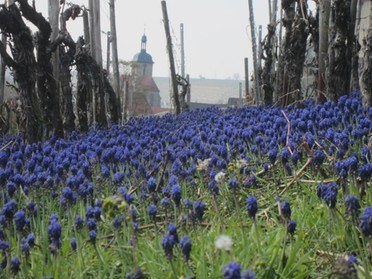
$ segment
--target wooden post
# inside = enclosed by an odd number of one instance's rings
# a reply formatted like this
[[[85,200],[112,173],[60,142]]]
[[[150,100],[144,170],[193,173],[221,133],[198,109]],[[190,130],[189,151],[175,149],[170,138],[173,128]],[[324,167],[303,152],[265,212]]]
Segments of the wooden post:
[[[318,81],[317,98],[317,102],[324,102],[328,99],[325,97],[325,93],[326,89],[325,86],[326,70],[326,66],[325,61],[327,56],[328,50],[328,31],[329,27],[330,5],[330,1],[326,0],[321,0],[319,10],[319,51],[318,55],[319,59],[318,72]]]
[[[129,99],[129,82],[126,80],[122,81],[124,82],[123,86],[124,88],[122,106],[122,121],[123,125],[124,123],[127,119],[129,112],[129,107],[128,103]]]
[[[242,82],[239,82],[239,106],[240,108],[243,102],[242,101]]]
[[[180,33],[181,49],[181,75],[184,79],[185,77],[185,62],[184,45],[184,26],[182,22],[180,25]]]
[[[89,47],[89,51],[91,47],[90,44],[90,32],[89,19],[88,12],[86,8],[84,8],[83,11],[83,19],[84,37],[85,45]],[[90,52],[91,54],[91,51]]]
[[[5,95],[5,78],[6,64],[1,55],[0,56],[0,105],[3,104]],[[6,47],[7,39],[5,35],[3,33],[1,36],[1,40],[2,44]],[[7,1],[5,0],[4,1],[4,5],[6,8],[7,4]]]
[[[269,22],[272,22],[272,5],[271,0],[268,0],[268,8],[269,12],[268,10],[269,14]]]
[[[254,73],[255,85],[256,101],[256,105],[260,105],[260,87],[259,83],[258,66],[257,44],[256,37],[255,28],[255,24],[253,8],[253,2],[252,0],[248,0],[249,8],[249,16],[251,31],[252,47],[253,59]]]
[[[49,0],[49,11],[48,9],[49,17],[49,21],[52,31],[51,36],[50,38],[52,42],[56,39],[59,33],[59,12],[60,8],[59,4],[59,0]],[[59,48],[57,47],[55,51],[52,55],[53,75],[56,82],[57,92],[59,102],[60,102],[59,77]]]
[[[110,47],[111,39],[110,32],[109,30],[106,34],[107,38],[107,46],[106,51],[107,49],[106,54],[107,52],[106,59],[106,70],[108,76],[110,73],[110,60],[111,58]]]
[[[283,23],[282,25],[283,17],[283,12],[282,5],[281,3],[280,12],[279,30],[278,39],[278,53],[277,57],[279,58],[277,64],[276,70],[275,81],[274,95],[273,102],[275,103],[279,100],[280,92],[281,94],[281,89],[280,87],[281,81],[280,81],[282,74],[280,69],[282,68],[281,63],[282,65],[282,58],[281,60],[282,52],[282,29]]]
[[[95,53],[96,55],[95,46],[95,42],[94,35],[95,37],[94,27],[95,23],[94,18],[94,0],[89,0],[89,38],[89,42],[90,48],[89,46],[91,56],[96,60]]]
[[[0,105],[3,104],[4,100],[5,92],[5,71],[6,67],[5,62],[3,59],[1,55],[0,56]],[[1,41],[4,46],[6,46],[6,37],[3,33],[1,36]]]
[[[248,62],[248,58],[246,58],[248,57],[244,58],[244,62],[245,78],[245,103],[248,103],[249,93],[249,74],[248,69],[249,67]]]
[[[169,58],[170,68],[171,74],[171,78],[173,93],[173,100],[176,111],[176,114],[180,114],[181,110],[180,109],[180,105],[178,93],[178,87],[176,75],[175,68],[173,53],[172,46],[172,42],[170,33],[169,22],[167,11],[166,1],[161,1],[163,17],[165,31],[166,35],[167,43],[167,47]]]
[[[271,23],[274,27],[275,25],[275,34],[273,38],[272,39],[272,48],[273,60],[272,75],[274,78],[276,74],[275,72],[277,56],[276,53],[277,42],[276,37],[276,33],[277,9],[277,4],[278,0],[273,0],[272,8],[271,13]],[[273,102],[275,103],[277,99],[277,90],[275,85],[273,83]]]
[[[351,65],[350,86],[350,90],[348,91],[352,92],[359,89],[358,76],[358,69],[359,63],[358,48],[356,42],[359,38],[358,37],[358,31],[356,27],[356,20],[357,12],[358,0],[353,0],[351,1],[350,12],[350,22],[349,26],[348,39],[347,39],[349,51],[351,52]]]
[[[114,90],[116,94],[117,100],[120,104],[120,82],[119,65],[118,58],[117,37],[116,27],[115,6],[115,0],[110,0],[110,28],[112,51],[112,59],[114,86]]]
[[[101,32],[100,13],[100,0],[93,0],[94,7],[93,14],[94,21],[94,25],[92,28],[94,31],[95,53],[96,51],[95,56],[97,64],[101,67],[102,67],[102,53],[101,36]]]
[[[100,0],[89,0],[90,18],[90,37],[92,56],[97,63],[98,67],[102,69],[102,58],[101,35],[100,12]],[[93,122],[93,126],[95,126],[97,121],[97,114],[98,116],[98,121],[101,126],[104,121],[106,116],[105,107],[105,100],[103,91],[100,85],[103,81],[103,76],[101,76],[101,81],[96,81],[95,92],[92,92]]]
[[[259,25],[258,32],[259,37],[258,38],[258,67],[260,73],[262,70],[262,56],[263,52],[262,45],[262,25]]]
[[[189,108],[190,108],[191,96],[191,91],[190,78],[188,73],[186,76],[186,79],[189,85],[187,89],[187,103]]]

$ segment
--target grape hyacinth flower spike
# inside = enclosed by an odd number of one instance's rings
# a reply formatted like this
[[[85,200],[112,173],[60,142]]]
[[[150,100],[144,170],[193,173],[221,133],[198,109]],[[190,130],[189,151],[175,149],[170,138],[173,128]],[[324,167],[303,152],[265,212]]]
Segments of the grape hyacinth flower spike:
[[[350,216],[354,222],[357,218],[360,210],[360,206],[359,199],[356,197],[351,195],[347,195],[345,198],[345,208],[346,214]]]
[[[173,235],[172,235],[168,233],[166,234],[164,234],[161,242],[165,255],[169,260],[171,260],[173,256],[173,248],[176,243]]]
[[[292,235],[293,235],[296,229],[297,225],[296,221],[292,220],[289,220],[288,223],[287,228],[287,232]]]
[[[241,279],[241,264],[234,261],[232,261],[224,266],[224,269],[222,274],[224,279]]]
[[[257,211],[258,211],[257,201],[255,197],[253,196],[251,196],[247,198],[246,203],[246,207],[249,217],[255,220]]]
[[[366,207],[361,217],[360,218],[360,222],[359,227],[365,237],[369,237],[372,236],[372,207]]]
[[[291,216],[291,210],[290,203],[287,201],[283,201],[285,202],[280,203],[280,213],[282,217],[286,220],[289,220]]]
[[[191,238],[187,235],[186,235],[181,239],[180,244],[182,253],[185,260],[188,261],[190,260],[190,254],[192,247],[192,243]]]

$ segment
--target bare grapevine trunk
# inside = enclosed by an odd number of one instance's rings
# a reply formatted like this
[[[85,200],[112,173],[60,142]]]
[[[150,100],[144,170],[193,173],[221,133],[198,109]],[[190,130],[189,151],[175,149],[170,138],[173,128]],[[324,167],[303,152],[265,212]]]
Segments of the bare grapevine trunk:
[[[284,11],[283,25],[286,30],[282,47],[283,49],[283,53],[281,59],[281,64],[283,68],[281,69],[282,73],[280,76],[280,80],[281,96],[279,96],[281,105],[284,106],[295,103],[301,99],[301,81],[303,70],[303,66],[305,58],[306,44],[308,35],[307,20],[307,6],[305,0],[282,0],[282,7]]]
[[[261,78],[262,82],[263,97],[264,105],[269,105],[273,103],[273,95],[274,89],[273,85],[274,83],[274,79],[272,74],[273,70],[275,53],[273,53],[274,48],[273,46],[276,28],[276,23],[272,23],[268,25],[268,32],[267,36],[264,41],[263,45],[263,49],[265,62],[262,72]]]
[[[38,96],[35,87],[36,81],[37,65],[34,54],[33,38],[30,30],[26,25],[22,18],[20,11],[14,3],[7,8],[3,7],[0,11],[0,29],[7,34],[11,34],[13,41],[11,49],[12,57],[7,53],[4,45],[0,42],[0,51],[6,64],[14,69],[14,80],[18,85],[24,116],[20,127],[25,133],[26,140],[30,142],[34,142],[42,139],[44,124],[43,117]],[[18,1],[21,5],[21,7],[27,5],[27,1]]]
[[[327,86],[327,95],[331,101],[336,102],[340,96],[347,94],[349,90],[351,67],[351,50],[348,45],[350,14],[350,10],[351,0],[334,0],[331,9],[330,25],[329,38],[328,57],[327,80],[326,82]]]
[[[367,107],[372,105],[372,77],[371,79],[372,73],[372,7],[371,5],[370,21],[370,25],[369,27],[364,50],[364,54],[362,62],[362,68],[360,72],[359,83],[363,99],[363,105]]]

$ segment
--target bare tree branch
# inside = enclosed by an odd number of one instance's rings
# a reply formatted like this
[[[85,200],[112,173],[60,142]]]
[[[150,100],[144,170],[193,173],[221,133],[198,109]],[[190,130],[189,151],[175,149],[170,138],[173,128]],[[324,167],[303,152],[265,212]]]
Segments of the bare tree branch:
[[[15,68],[17,67],[17,64],[13,59],[7,52],[6,50],[6,46],[0,41],[0,54],[5,62],[6,65],[10,67]]]
[[[41,34],[41,39],[45,41],[49,39],[51,33],[51,29],[50,25],[47,20],[43,17],[41,13],[36,12],[34,8],[29,5],[27,0],[17,0],[17,1],[20,5],[20,9],[22,13],[23,16],[32,23],[40,30]]]

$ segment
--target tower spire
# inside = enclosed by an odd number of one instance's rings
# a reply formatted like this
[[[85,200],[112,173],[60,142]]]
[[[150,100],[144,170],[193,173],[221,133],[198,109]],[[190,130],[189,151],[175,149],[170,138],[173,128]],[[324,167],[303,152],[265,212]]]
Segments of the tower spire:
[[[146,45],[147,41],[146,32],[146,25],[144,25],[144,33],[141,40],[141,51],[145,51],[146,53]]]

